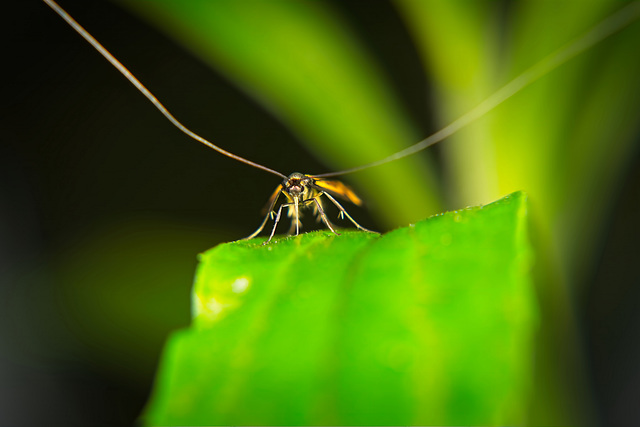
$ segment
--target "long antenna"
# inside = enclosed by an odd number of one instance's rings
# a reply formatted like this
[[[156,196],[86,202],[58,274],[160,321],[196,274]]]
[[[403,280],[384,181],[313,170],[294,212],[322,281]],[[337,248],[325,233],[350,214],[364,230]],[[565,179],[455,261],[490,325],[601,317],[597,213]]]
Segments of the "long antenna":
[[[628,25],[640,16],[640,1],[635,1],[619,10],[593,27],[581,36],[575,39],[553,52],[519,75],[468,112],[440,130],[421,141],[383,159],[341,171],[314,175],[312,177],[329,177],[357,172],[373,167],[378,166],[409,156],[427,148],[443,140],[484,115],[521,90],[560,65]]]
[[[175,118],[160,102],[131,72],[110,53],[91,35],[53,0],[42,0],[49,6],[59,15],[79,34],[87,41],[119,71],[175,126],[184,133],[195,140],[209,147],[226,156],[246,164],[273,174],[283,178],[287,178],[284,174],[229,152],[214,144],[190,130]]]

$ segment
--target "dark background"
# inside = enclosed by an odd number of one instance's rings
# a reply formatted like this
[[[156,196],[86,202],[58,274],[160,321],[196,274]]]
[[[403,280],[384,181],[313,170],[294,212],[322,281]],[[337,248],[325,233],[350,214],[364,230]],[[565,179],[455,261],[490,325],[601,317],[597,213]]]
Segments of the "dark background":
[[[225,158],[186,137],[165,120],[128,82],[42,2],[19,2],[6,5],[3,14],[3,80],[0,115],[0,308],[3,320],[0,329],[0,425],[128,425],[134,423],[149,395],[166,334],[189,323],[190,286],[199,253],[219,243],[247,236],[261,222],[260,210],[280,179]],[[240,91],[162,35],[109,2],[65,1],[62,5],[156,94],[172,113],[193,130],[233,152],[283,172],[327,171],[291,135],[286,128]],[[600,425],[624,425],[640,423],[636,401],[640,391],[640,315],[640,274],[637,269],[640,207],[640,176],[637,154],[604,230],[599,260],[577,300],[588,372]],[[385,69],[410,114],[426,135],[432,131],[425,94],[429,86],[410,38],[391,4],[385,1],[367,2],[366,10],[355,0],[332,2],[343,13]],[[352,209],[354,216],[366,226],[376,228],[375,220],[364,210]]]

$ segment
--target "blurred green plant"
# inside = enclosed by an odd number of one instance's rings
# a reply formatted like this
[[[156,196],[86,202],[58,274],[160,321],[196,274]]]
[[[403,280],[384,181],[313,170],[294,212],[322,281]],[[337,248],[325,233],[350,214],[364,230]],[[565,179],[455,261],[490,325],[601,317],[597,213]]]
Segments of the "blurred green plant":
[[[542,303],[542,331],[537,348],[536,391],[532,406],[533,424],[584,424],[588,419],[588,393],[580,377],[580,360],[575,340],[572,299],[590,263],[603,220],[634,147],[640,98],[640,57],[637,53],[640,27],[636,22],[549,74],[442,144],[444,184],[439,184],[423,154],[353,175],[383,222],[389,226],[410,223],[448,207],[484,203],[521,188],[531,196],[538,259],[537,284]],[[327,2],[200,0],[186,2],[123,0],[124,5],[139,12],[256,98],[291,128],[321,159],[339,169],[376,160],[420,140],[375,62],[351,30]],[[412,33],[433,88],[440,122],[446,124],[463,114],[521,72],[591,27],[627,2],[596,0],[585,2],[520,2],[395,0],[395,5]]]
[[[492,204],[443,214],[381,236],[357,231],[343,231],[339,237],[325,230],[276,240],[264,247],[259,239],[222,244],[202,254],[193,292],[193,323],[189,329],[175,333],[168,342],[145,422],[150,425],[480,425],[522,424],[526,419],[532,376],[532,350],[537,311],[530,272],[531,252],[527,234],[526,196],[517,192]]]

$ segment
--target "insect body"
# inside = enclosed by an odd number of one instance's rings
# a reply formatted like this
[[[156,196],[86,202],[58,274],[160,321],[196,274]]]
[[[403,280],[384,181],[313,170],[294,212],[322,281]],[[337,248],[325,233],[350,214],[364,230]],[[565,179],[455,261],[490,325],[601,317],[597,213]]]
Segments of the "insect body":
[[[328,218],[324,210],[321,197],[324,196],[334,204],[339,210],[339,218],[347,217],[357,228],[369,232],[373,232],[358,224],[346,211],[343,207],[333,196],[341,197],[359,206],[363,204],[361,200],[348,186],[339,181],[325,180],[296,172],[287,177],[276,189],[267,203],[267,213],[260,227],[245,239],[250,239],[258,235],[264,228],[269,218],[274,219],[274,225],[267,243],[271,240],[274,235],[284,207],[288,209],[287,215],[292,219],[291,226],[288,233],[298,235],[300,230],[301,209],[310,208],[314,213],[333,233],[338,234],[335,230],[334,226]],[[274,209],[281,195],[287,200],[279,206],[277,213]]]

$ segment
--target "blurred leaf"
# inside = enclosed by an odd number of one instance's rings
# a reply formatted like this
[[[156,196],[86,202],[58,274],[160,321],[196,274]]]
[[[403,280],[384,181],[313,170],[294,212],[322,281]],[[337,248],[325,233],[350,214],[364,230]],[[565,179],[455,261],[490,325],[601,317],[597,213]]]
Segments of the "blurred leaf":
[[[197,262],[193,254],[216,238],[214,232],[157,217],[141,216],[124,218],[86,228],[74,238],[69,236],[64,249],[59,250],[55,262],[55,278],[59,282],[56,303],[64,317],[65,329],[74,336],[73,347],[69,351],[83,357],[90,355],[91,363],[98,364],[113,377],[119,376],[148,381],[153,376],[158,355],[169,332],[189,323],[189,305],[185,298],[189,293],[189,275]]]
[[[637,113],[640,107],[640,85],[634,77],[640,73],[640,56],[636,55],[640,31],[638,2],[620,2],[609,0],[596,0],[584,3],[524,1],[509,5],[488,1],[468,2],[463,0],[439,1],[395,0],[420,48],[425,68],[435,86],[443,124],[447,124],[468,111],[511,79],[561,47],[570,43],[624,7],[632,23],[554,70],[498,107],[484,118],[457,133],[443,147],[455,205],[479,203],[522,188],[526,189],[541,214],[536,218],[552,253],[571,270],[589,254],[599,223],[611,197],[611,188],[618,181],[631,152],[638,127]]]
[[[582,379],[581,345],[578,341],[572,297],[573,287],[590,281],[581,280],[590,270],[601,223],[616,192],[612,191],[626,169],[637,137],[640,102],[640,58],[638,54],[640,26],[637,20],[640,3],[599,0],[584,2],[525,1],[506,3],[488,1],[470,2],[464,0],[438,1],[396,0],[421,52],[426,71],[433,79],[444,124],[451,122],[519,74],[561,47],[567,45],[622,8],[632,23],[552,71],[443,144],[444,159],[454,205],[481,203],[517,189],[525,189],[531,198],[541,260],[537,265],[545,321],[539,343],[536,395],[532,404],[533,424],[555,425],[582,424],[591,421],[588,382]]]
[[[292,0],[253,1],[219,0],[214,2],[199,0],[184,2],[172,0],[122,0],[123,4],[150,20],[258,100],[285,122],[288,127],[313,149],[314,153],[336,168],[352,167],[380,159],[418,141],[423,136],[417,135],[381,72],[363,48],[326,2],[303,2]],[[408,159],[354,175],[367,194],[366,198],[378,205],[376,211],[391,225],[405,224],[441,210],[438,191],[433,178],[428,174],[419,156]],[[264,141],[278,151],[277,141]],[[294,163],[289,171],[280,171],[286,174],[294,172],[297,167]],[[318,173],[327,171],[298,171],[305,173]],[[409,181],[412,185],[396,185]],[[221,116],[212,120],[225,120]],[[224,141],[217,142],[224,147]]]
[[[640,72],[640,58],[636,54],[640,45],[640,24],[635,22],[555,70],[497,110],[491,132],[497,160],[496,165],[501,192],[525,187],[540,209],[538,220],[551,241],[549,249],[563,264],[563,274],[576,274],[575,265],[587,262],[602,220],[612,194],[612,185],[618,182],[628,160],[638,128],[637,113],[640,107],[640,86],[635,78]],[[555,49],[568,43],[606,18],[631,3],[606,0],[578,3],[524,2],[514,9],[508,60],[502,64],[506,76],[512,77]],[[638,15],[639,3],[635,2],[635,11],[629,8],[627,13]]]
[[[499,3],[485,0],[471,2],[457,0],[445,1],[413,0],[395,0],[396,4],[414,37],[436,97],[436,112],[439,123],[444,126],[466,113],[485,99],[497,88],[494,84],[494,75],[499,66],[499,26],[493,12]],[[447,163],[448,181],[451,190],[448,194],[449,204],[454,206],[482,203],[498,197],[495,190],[497,186],[494,154],[487,133],[486,118],[481,118],[447,139],[441,146]]]
[[[382,236],[347,230],[337,237],[327,232],[313,232],[296,237],[280,238],[263,247],[261,239],[223,244],[203,253],[193,292],[194,323],[191,328],[174,334],[167,345],[146,420],[149,425],[302,425],[521,424],[525,421],[531,374],[532,336],[536,321],[536,310],[529,274],[531,253],[527,237],[527,205],[524,193],[515,193],[492,204],[439,215]]]

